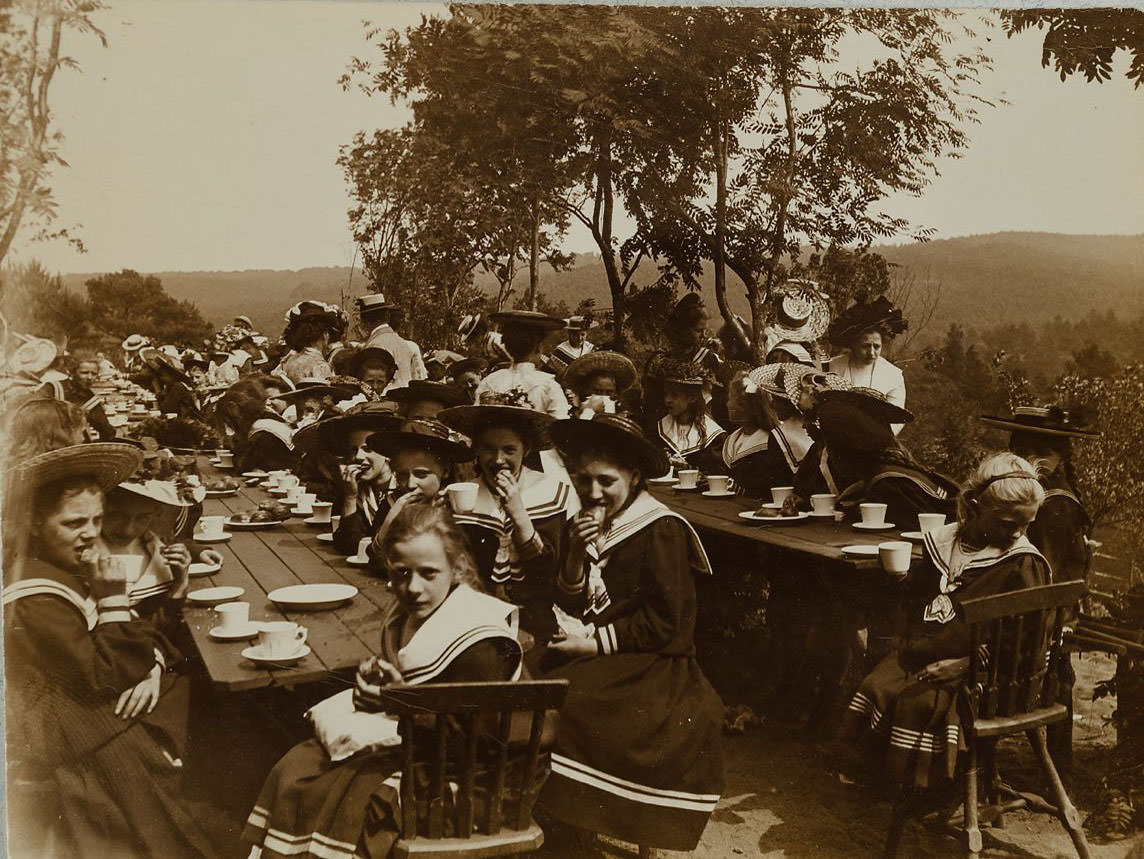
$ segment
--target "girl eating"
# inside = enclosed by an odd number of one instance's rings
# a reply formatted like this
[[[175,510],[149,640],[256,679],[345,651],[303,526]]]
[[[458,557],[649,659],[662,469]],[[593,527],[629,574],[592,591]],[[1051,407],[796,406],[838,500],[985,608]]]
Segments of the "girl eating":
[[[463,535],[445,506],[411,494],[375,540],[371,555],[380,573],[383,568],[395,601],[382,623],[381,655],[360,665],[355,687],[313,709],[341,714],[316,717],[319,736],[294,747],[272,770],[248,819],[242,838],[254,846],[250,856],[322,858],[387,857],[399,833],[400,748],[377,738],[387,733],[381,722],[393,722],[378,710],[377,695],[380,686],[398,683],[500,681],[518,678],[522,654],[515,636],[515,607],[482,593]]]

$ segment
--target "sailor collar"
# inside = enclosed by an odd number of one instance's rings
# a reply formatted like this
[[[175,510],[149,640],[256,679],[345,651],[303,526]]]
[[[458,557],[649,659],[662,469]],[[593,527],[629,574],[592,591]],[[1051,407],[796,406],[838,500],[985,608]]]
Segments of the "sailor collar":
[[[671,434],[671,428],[681,426],[671,415],[665,415],[657,424],[658,434],[662,441],[677,455],[685,457],[709,447],[725,433],[724,429],[708,415],[703,415],[703,423],[704,435],[700,434],[698,426],[694,424],[690,425],[682,439]]]
[[[567,483],[560,481],[548,474],[523,466],[521,472],[521,497],[530,519],[534,521],[547,518],[563,513],[568,516],[575,512],[571,488]],[[482,475],[477,481],[478,488],[477,499],[473,510],[454,513],[454,519],[460,524],[471,524],[507,535],[512,527],[499,498],[493,494]]]

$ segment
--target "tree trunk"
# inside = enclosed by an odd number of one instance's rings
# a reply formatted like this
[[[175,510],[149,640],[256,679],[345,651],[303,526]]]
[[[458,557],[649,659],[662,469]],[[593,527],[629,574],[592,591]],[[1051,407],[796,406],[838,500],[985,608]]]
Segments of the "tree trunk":
[[[539,257],[540,227],[539,191],[534,191],[531,203],[531,238],[529,268],[529,283],[528,304],[529,310],[537,311],[538,299]]]
[[[713,257],[716,301],[721,315],[741,345],[758,352],[758,341],[749,342],[736,320],[727,300],[726,288],[726,253],[727,179],[730,129],[726,120],[720,113],[713,131],[713,144],[715,159],[716,182],[715,221],[715,237]]]

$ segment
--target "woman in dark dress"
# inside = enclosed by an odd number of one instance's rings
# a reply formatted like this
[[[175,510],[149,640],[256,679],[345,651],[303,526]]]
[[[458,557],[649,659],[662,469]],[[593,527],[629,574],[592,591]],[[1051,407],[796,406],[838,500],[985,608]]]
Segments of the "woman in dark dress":
[[[4,619],[6,702],[10,785],[18,785],[22,777],[51,783],[56,816],[52,825],[63,855],[134,857],[196,857],[217,855],[181,800],[179,787],[187,714],[186,684],[169,672],[175,651],[151,625],[132,618],[124,573],[96,548],[103,508],[103,491],[129,476],[142,461],[139,450],[113,442],[63,448],[34,457],[10,475],[10,484],[26,493],[14,507],[12,492],[6,492],[7,516],[28,515],[28,545],[5,570]],[[12,835],[18,839],[27,822],[14,817]],[[17,786],[8,801],[19,803]]]
[[[863,741],[875,769],[893,783],[922,788],[954,777],[958,753],[967,747],[956,698],[966,672],[971,644],[969,627],[957,617],[956,603],[966,599],[993,595],[1050,583],[1051,575],[1048,563],[1025,535],[1046,495],[1032,465],[1012,453],[989,455],[978,467],[959,498],[958,521],[926,533],[923,564],[912,567],[906,585],[923,600],[925,606],[911,617],[907,637],[866,677],[850,704],[842,735]]]
[[[550,677],[569,679],[571,686],[559,716],[551,776],[539,800],[551,815],[572,825],[649,847],[694,850],[723,787],[721,751],[722,704],[696,662],[693,638],[697,609],[694,575],[711,572],[705,552],[690,524],[645,492],[645,475],[666,471],[666,456],[624,415],[596,415],[593,419],[560,421],[550,433],[569,463],[584,510],[567,525],[558,581],[562,631],[542,660]]]

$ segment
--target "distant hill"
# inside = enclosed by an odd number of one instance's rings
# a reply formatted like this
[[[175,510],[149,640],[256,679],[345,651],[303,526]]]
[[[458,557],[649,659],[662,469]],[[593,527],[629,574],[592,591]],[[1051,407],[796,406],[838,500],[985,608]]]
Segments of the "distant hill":
[[[919,284],[930,284],[940,292],[940,300],[925,339],[932,339],[955,321],[971,329],[1008,322],[1040,323],[1058,316],[1074,318],[1111,309],[1124,318],[1144,312],[1144,236],[1099,236],[1009,232],[874,248],[889,260],[914,275]],[[241,312],[251,317],[258,329],[273,334],[281,330],[285,308],[307,297],[336,302],[369,291],[361,273],[341,266],[291,271],[254,270],[227,272],[156,272],[171,295],[193,301],[210,321],[220,326]],[[610,304],[603,268],[597,255],[580,255],[572,269],[560,273],[542,269],[541,292],[574,307],[582,298],[593,297],[601,307]],[[745,315],[746,303],[736,280],[732,285],[732,306]],[[64,275],[68,287],[81,290],[89,274]],[[704,292],[710,306],[715,306],[711,273],[704,278]],[[644,280],[654,277],[650,267]]]

